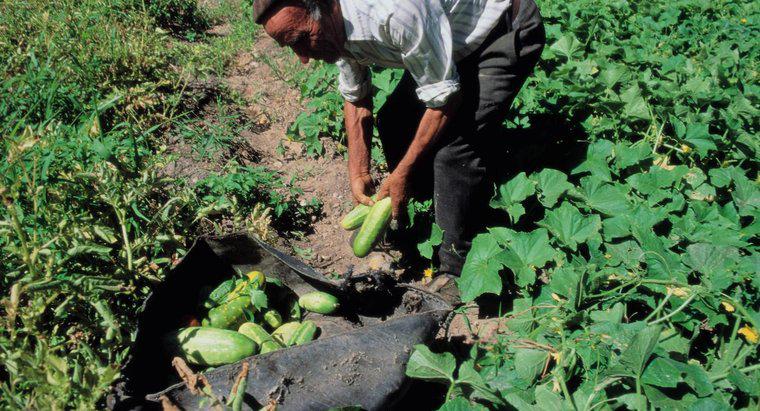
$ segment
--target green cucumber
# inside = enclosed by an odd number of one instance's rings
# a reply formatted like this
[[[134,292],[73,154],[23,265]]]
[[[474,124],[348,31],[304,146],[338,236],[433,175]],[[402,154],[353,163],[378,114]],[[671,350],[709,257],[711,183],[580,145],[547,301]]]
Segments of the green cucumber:
[[[272,328],[270,329],[275,329],[282,325],[282,317],[277,311],[273,310],[269,310],[263,314],[263,318],[264,322]]]
[[[217,366],[236,362],[256,354],[257,345],[253,340],[238,332],[208,327],[190,327],[176,331],[168,336],[168,344],[176,354],[180,355],[189,363],[202,366]]]
[[[369,212],[371,207],[363,204],[359,204],[352,209],[349,213],[345,215],[340,224],[344,229],[349,230],[353,230],[360,227],[364,221]],[[373,202],[377,196],[372,196]]]
[[[238,332],[250,338],[260,346],[260,353],[263,354],[282,348],[282,345],[275,341],[271,335],[262,327],[256,323],[246,322],[239,327]]]
[[[390,196],[377,201],[371,208],[370,211],[360,229],[354,240],[353,249],[355,256],[360,257],[365,257],[371,250],[387,227],[391,219],[392,205]]]
[[[287,346],[301,345],[311,341],[315,338],[318,329],[315,323],[308,320],[303,322],[293,334],[288,342]]]
[[[202,320],[202,325],[217,328],[227,329],[228,328],[237,328],[241,323],[245,321],[245,309],[252,309],[250,297],[246,295],[235,298],[235,299],[229,302],[213,308],[208,312],[207,317]]]
[[[284,346],[286,346],[290,339],[299,327],[300,327],[301,323],[297,322],[288,322],[279,327],[271,333],[274,340],[278,342]]]
[[[298,302],[301,307],[309,311],[321,314],[332,314],[338,309],[339,305],[337,297],[325,292],[315,291],[303,295],[299,298]]]

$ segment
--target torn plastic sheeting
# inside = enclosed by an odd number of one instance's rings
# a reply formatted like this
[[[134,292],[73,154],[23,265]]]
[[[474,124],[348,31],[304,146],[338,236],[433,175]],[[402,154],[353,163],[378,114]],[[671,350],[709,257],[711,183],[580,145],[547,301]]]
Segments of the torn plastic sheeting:
[[[435,336],[442,321],[450,311],[450,306],[435,295],[406,286],[399,286],[387,275],[378,272],[346,277],[340,281],[329,280],[304,263],[244,233],[215,238],[201,238],[146,301],[138,320],[138,330],[131,357],[123,370],[123,377],[108,400],[108,406],[116,410],[158,408],[158,394],[148,395],[160,391],[181,408],[192,409],[198,406],[199,397],[192,396],[183,384],[172,385],[180,382],[171,365],[171,357],[160,342],[165,334],[182,326],[183,317],[196,311],[196,297],[201,288],[220,283],[236,273],[256,269],[280,281],[298,296],[316,290],[327,291],[339,297],[342,308],[339,316],[325,316],[309,312],[306,317],[321,327],[320,339],[305,345],[247,358],[251,363],[243,408],[257,409],[275,399],[278,410],[326,409],[331,407],[357,405],[365,409],[384,408],[398,398],[406,380],[404,369],[414,344],[429,342]],[[227,396],[241,363],[235,363],[204,373],[219,396]]]

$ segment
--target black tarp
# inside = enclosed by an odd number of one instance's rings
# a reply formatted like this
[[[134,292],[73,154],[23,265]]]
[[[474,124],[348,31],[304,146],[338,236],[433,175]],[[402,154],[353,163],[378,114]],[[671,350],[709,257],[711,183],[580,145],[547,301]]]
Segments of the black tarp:
[[[238,273],[255,269],[281,281],[286,288],[299,295],[316,290],[330,292],[340,299],[341,309],[338,315],[326,316],[308,312],[305,318],[313,321],[321,328],[320,338],[310,343],[247,358],[250,364],[244,409],[257,409],[275,399],[278,410],[320,410],[343,406],[359,406],[364,409],[385,409],[402,395],[406,381],[404,370],[414,344],[431,342],[452,307],[432,293],[397,283],[387,273],[375,272],[352,275],[348,272],[339,280],[329,279],[302,262],[246,234],[233,234],[228,236],[199,238],[181,261],[147,299],[138,317],[137,335],[130,356],[108,401],[109,408],[120,410],[152,409],[159,407],[158,398],[163,394],[182,409],[198,409],[200,398],[190,393],[171,366],[171,355],[162,344],[165,335],[181,326],[186,317],[197,311],[197,296],[202,288],[216,285]],[[242,364],[237,362],[204,373],[218,396],[227,396]]]

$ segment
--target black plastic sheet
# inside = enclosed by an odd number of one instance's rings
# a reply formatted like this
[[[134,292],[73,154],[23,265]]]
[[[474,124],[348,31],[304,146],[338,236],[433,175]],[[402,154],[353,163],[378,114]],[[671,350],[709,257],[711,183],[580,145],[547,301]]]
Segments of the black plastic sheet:
[[[354,276],[347,272],[341,280],[328,279],[307,265],[246,234],[234,234],[229,236],[200,238],[183,259],[147,299],[139,315],[136,339],[130,357],[123,370],[121,379],[108,399],[108,407],[118,410],[159,409],[159,398],[163,395],[182,409],[199,409],[201,397],[192,394],[179,379],[171,364],[172,356],[162,344],[163,336],[181,326],[189,314],[195,313],[199,291],[204,287],[217,285],[237,272],[246,272],[255,269],[279,280],[295,294],[300,295],[316,290],[331,292],[341,301],[341,311],[332,317],[309,312],[305,317],[320,326],[321,336],[314,342],[247,358],[250,365],[243,409],[258,409],[274,400],[278,410],[324,410],[332,407],[357,406],[367,410],[387,408],[402,395],[407,381],[404,372],[413,345],[431,342],[452,307],[435,295],[413,287],[398,284],[386,273],[372,272]],[[227,396],[242,365],[239,361],[204,373],[219,398]]]

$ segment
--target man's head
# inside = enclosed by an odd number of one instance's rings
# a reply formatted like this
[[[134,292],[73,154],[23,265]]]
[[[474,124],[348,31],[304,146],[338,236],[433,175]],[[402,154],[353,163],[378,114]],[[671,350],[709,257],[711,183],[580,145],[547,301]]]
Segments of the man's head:
[[[262,24],[266,32],[282,46],[288,46],[296,53],[305,65],[312,58],[326,61],[331,63],[336,61],[341,55],[345,38],[342,18],[337,0],[256,0],[254,8],[256,22]]]

